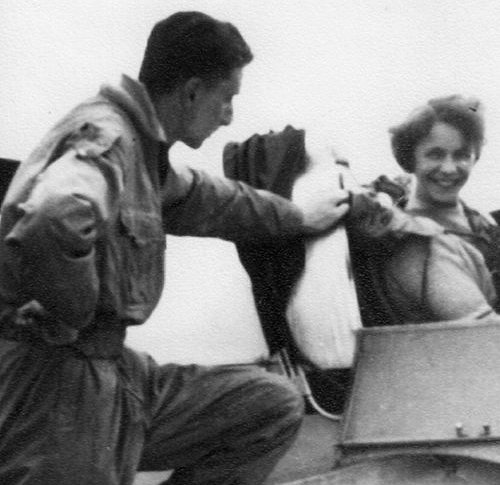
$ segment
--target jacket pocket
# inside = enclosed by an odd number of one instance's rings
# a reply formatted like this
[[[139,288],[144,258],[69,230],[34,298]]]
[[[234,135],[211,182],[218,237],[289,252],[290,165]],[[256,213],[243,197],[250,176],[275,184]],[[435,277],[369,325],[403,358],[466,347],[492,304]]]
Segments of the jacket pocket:
[[[124,306],[124,318],[134,320],[129,323],[142,323],[151,313],[160,298],[164,279],[164,255],[166,244],[166,238],[162,228],[161,216],[155,213],[126,209],[121,209],[119,222],[121,271],[120,279],[122,283],[121,293]]]

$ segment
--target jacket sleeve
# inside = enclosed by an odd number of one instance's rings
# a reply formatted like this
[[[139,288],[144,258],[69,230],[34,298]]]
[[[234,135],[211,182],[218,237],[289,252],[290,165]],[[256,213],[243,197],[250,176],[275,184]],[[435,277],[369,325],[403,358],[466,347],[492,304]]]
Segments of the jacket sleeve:
[[[210,176],[203,172],[187,168],[177,169],[170,167],[163,193],[162,212],[165,231],[170,234],[206,237],[215,237],[237,242],[264,242],[273,238],[287,238],[301,235],[303,231],[303,218],[301,210],[294,204],[286,199],[266,191],[254,189],[243,183],[228,179]]]
[[[348,214],[347,222],[350,229],[357,235],[364,238],[374,238],[382,241],[394,238],[398,239],[405,237],[409,234],[417,234],[423,236],[432,236],[444,233],[444,228],[434,221],[426,217],[414,215],[407,213],[392,203],[388,196],[368,190],[353,194],[351,198],[351,208]]]
[[[28,296],[35,300],[49,313],[50,317],[76,329],[86,326],[93,317],[98,299],[99,287],[96,265],[96,241],[103,223],[109,217],[113,196],[120,184],[120,171],[115,164],[107,163],[103,154],[108,147],[84,138],[65,150],[64,154],[48,166],[38,177],[28,199],[16,207],[20,215],[4,240],[20,261],[21,273]]]

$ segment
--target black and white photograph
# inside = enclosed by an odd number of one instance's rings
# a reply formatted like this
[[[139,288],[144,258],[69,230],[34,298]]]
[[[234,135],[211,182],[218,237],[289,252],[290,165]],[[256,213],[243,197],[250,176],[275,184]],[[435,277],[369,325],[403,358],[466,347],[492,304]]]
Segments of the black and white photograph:
[[[0,119],[0,485],[496,485],[500,483],[500,143],[500,4],[494,0],[254,0],[86,0],[3,0],[0,4]]]

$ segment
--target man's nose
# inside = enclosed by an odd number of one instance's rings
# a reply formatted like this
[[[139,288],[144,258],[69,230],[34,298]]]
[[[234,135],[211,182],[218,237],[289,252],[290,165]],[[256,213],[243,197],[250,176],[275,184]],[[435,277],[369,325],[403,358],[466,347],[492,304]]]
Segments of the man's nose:
[[[221,125],[226,126],[230,125],[232,121],[233,117],[233,109],[232,105],[228,105],[230,106],[225,107],[222,114]]]

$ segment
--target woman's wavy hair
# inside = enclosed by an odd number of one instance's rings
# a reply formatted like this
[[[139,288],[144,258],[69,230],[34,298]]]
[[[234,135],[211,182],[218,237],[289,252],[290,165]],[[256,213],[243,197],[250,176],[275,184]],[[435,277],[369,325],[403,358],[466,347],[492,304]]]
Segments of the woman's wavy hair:
[[[394,127],[390,128],[392,152],[397,162],[406,172],[413,173],[415,166],[415,149],[419,142],[429,135],[434,125],[439,122],[448,124],[460,132],[468,148],[473,148],[476,160],[479,159],[484,141],[484,122],[481,102],[474,98],[466,98],[460,95],[449,96],[431,99],[425,105],[414,110],[404,122]]]

